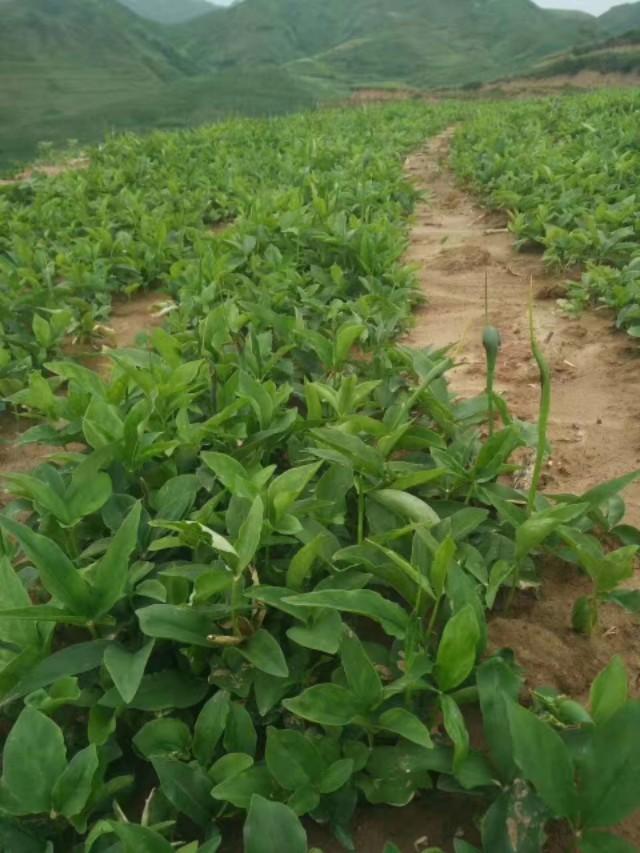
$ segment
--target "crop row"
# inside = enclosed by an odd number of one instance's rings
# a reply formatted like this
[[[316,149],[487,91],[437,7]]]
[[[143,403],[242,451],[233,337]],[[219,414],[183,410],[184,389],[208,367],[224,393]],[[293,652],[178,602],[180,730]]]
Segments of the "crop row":
[[[551,555],[591,577],[593,592],[575,603],[574,629],[598,631],[599,606],[610,600],[634,609],[637,596],[618,588],[633,573],[640,532],[626,525],[620,491],[635,475],[554,500],[505,485],[513,451],[529,444],[545,450],[545,437],[513,418],[493,391],[469,402],[453,398],[446,383],[447,353],[397,346],[415,296],[412,273],[402,265],[408,217],[417,196],[401,169],[405,153],[461,116],[459,107],[408,104],[171,134],[111,141],[86,172],[11,191],[5,201],[29,246],[25,269],[48,269],[52,290],[69,286],[69,310],[77,323],[76,285],[93,318],[121,286],[161,286],[175,295],[177,307],[146,347],[115,351],[108,379],[42,348],[43,370],[14,375],[13,403],[40,421],[24,439],[61,445],[59,456],[28,474],[7,475],[12,500],[0,516],[0,705],[6,730],[0,786],[0,841],[12,853],[58,850],[100,853],[216,853],[231,818],[245,814],[245,853],[304,853],[308,846],[302,818],[329,825],[346,848],[352,848],[351,821],[358,803],[402,805],[435,789],[467,798],[478,814],[478,838],[456,839],[456,852],[542,850],[547,825],[560,819],[582,853],[632,850],[608,831],[640,805],[640,704],[631,700],[625,665],[616,657],[594,683],[588,709],[550,690],[527,696],[522,672],[508,651],[487,657],[488,612],[505,606],[521,584],[538,584],[540,557]],[[465,716],[479,707],[485,744],[472,747]],[[202,222],[208,209],[210,221],[236,217],[224,236],[210,236]],[[26,301],[19,316],[47,318]],[[497,414],[486,437],[487,410]],[[69,270],[85,270],[71,287]]]
[[[453,163],[458,172],[484,194],[492,205],[512,211],[511,226],[520,246],[533,243],[544,247],[546,261],[559,267],[583,267],[581,281],[570,284],[567,295],[574,308],[580,309],[592,302],[615,310],[618,326],[634,337],[640,337],[640,227],[636,209],[640,195],[640,154],[637,143],[637,127],[640,99],[636,92],[606,93],[585,96],[483,107],[474,120],[465,123],[455,142]]]

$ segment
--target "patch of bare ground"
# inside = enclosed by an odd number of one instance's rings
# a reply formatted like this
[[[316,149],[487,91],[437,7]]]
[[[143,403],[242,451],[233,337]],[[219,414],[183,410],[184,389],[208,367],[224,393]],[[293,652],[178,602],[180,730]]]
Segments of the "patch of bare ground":
[[[637,73],[601,72],[594,70],[584,69],[574,74],[558,74],[547,77],[525,77],[491,83],[484,86],[479,91],[483,94],[506,94],[511,96],[552,94],[562,90],[570,89],[579,90],[590,90],[604,88],[636,88],[640,83],[640,77]]]
[[[403,807],[379,806],[359,809],[356,813],[352,828],[354,844],[356,853],[382,853],[387,842],[393,842],[402,853],[418,853],[432,847],[440,847],[446,853],[453,853],[454,838],[463,838],[470,843],[479,844],[479,836],[474,824],[474,817],[483,803],[470,805],[468,797],[432,792]],[[318,847],[325,853],[345,853],[345,847],[336,840],[328,827],[318,825],[308,819],[304,820],[310,848]],[[229,828],[220,853],[239,853],[243,849],[241,823]]]
[[[101,328],[100,351],[81,345],[70,348],[69,354],[82,360],[84,364],[103,376],[109,375],[112,363],[109,354],[112,350],[129,348],[135,346],[141,335],[147,335],[163,324],[166,308],[172,304],[169,298],[157,291],[138,292],[130,297],[118,297],[113,301],[108,325]]]
[[[0,180],[0,186],[5,186],[23,183],[28,181],[38,176],[55,177],[69,171],[77,171],[86,169],[90,164],[90,159],[87,157],[78,157],[55,164],[37,164],[27,168],[13,178]]]
[[[407,174],[429,195],[416,213],[407,260],[416,266],[428,303],[417,313],[415,326],[406,343],[412,346],[453,347],[457,365],[450,376],[453,391],[463,399],[483,393],[485,382],[485,358],[480,337],[485,323],[484,280],[488,274],[490,322],[501,330],[503,344],[499,359],[497,388],[520,419],[536,420],[539,399],[538,372],[531,355],[528,334],[529,280],[534,279],[536,332],[550,361],[554,378],[550,432],[554,452],[546,473],[545,490],[550,493],[579,492],[640,466],[640,418],[638,352],[629,339],[612,331],[611,318],[602,312],[589,312],[575,320],[563,314],[555,299],[563,293],[565,277],[546,270],[539,252],[517,253],[503,214],[485,211],[472,196],[461,190],[447,164],[452,132],[451,128],[406,161]],[[528,687],[551,685],[575,698],[585,700],[592,680],[616,652],[625,658],[637,695],[640,676],[640,632],[637,620],[614,606],[603,608],[600,630],[591,638],[577,636],[569,626],[574,600],[590,590],[586,578],[563,565],[546,566],[541,591],[519,597],[512,613],[495,615],[490,626],[491,647],[511,647],[526,670]],[[640,485],[634,484],[625,491],[629,523],[640,524]],[[640,814],[620,829],[625,838],[640,848]],[[549,853],[565,850],[560,839],[550,842]]]
[[[406,100],[417,97],[421,97],[421,93],[410,89],[388,89],[362,88],[354,91],[348,101],[351,104],[359,104],[376,103],[401,100]]]

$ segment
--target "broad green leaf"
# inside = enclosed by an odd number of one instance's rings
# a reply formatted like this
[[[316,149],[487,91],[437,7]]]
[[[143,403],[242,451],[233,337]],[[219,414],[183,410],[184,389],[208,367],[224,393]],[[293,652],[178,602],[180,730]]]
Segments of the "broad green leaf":
[[[617,494],[640,477],[640,469],[598,485],[584,493],[579,499],[581,503],[586,503],[592,507],[598,507]]]
[[[14,645],[21,649],[38,648],[41,644],[41,639],[37,626],[23,621],[9,620],[6,614],[12,611],[21,610],[29,613],[36,608],[32,605],[28,594],[8,559],[3,556],[0,560],[0,609],[0,641]],[[0,651],[0,667],[14,657],[14,653]]]
[[[306,833],[296,815],[284,804],[268,800],[256,793],[251,800],[243,832],[244,846],[244,853],[272,853],[276,850],[291,853],[307,853],[307,838]]]
[[[355,696],[348,690],[340,685],[332,684],[320,684],[309,688],[295,698],[284,700],[282,704],[292,713],[302,718],[321,725],[332,726],[342,726],[350,724],[360,712],[360,704]]]
[[[108,646],[104,654],[104,664],[124,702],[128,704],[133,700],[140,686],[150,656],[154,646],[154,640],[150,640],[135,652],[130,652],[114,642]]]
[[[17,821],[11,820],[7,818],[0,818],[0,850],[13,853],[54,853],[53,846],[43,847],[42,838],[38,838],[37,834],[27,826],[19,826]],[[3,794],[0,791],[0,800]]]
[[[212,631],[214,624],[209,616],[190,606],[180,606],[165,604],[155,604],[137,610],[136,614],[142,631],[148,637],[171,640],[180,644],[193,645],[211,648],[211,643],[208,638]]]
[[[17,539],[25,553],[37,568],[43,585],[50,594],[75,614],[85,616],[89,619],[94,615],[95,605],[95,598],[89,584],[77,570],[71,561],[55,542],[23,525],[5,516],[0,516],[0,526]]]
[[[111,822],[110,824],[112,831],[124,845],[124,849],[123,853],[173,853],[173,848],[171,844],[158,833],[150,828],[129,823],[119,823]]]
[[[348,758],[336,760],[326,771],[321,778],[319,785],[319,790],[321,794],[331,794],[343,787],[349,781],[353,774],[354,766],[354,761]]]
[[[238,702],[233,702],[230,707],[225,729],[223,741],[224,748],[228,753],[239,752],[245,753],[255,757],[258,737],[252,716],[244,705]]]
[[[151,757],[151,762],[159,778],[162,792],[176,809],[190,818],[193,822],[202,827],[206,826],[212,817],[213,803],[209,795],[211,783],[207,775],[200,767],[183,763],[169,758],[155,755]]]
[[[456,613],[447,623],[442,634],[437,652],[435,674],[439,688],[443,691],[449,691],[460,685],[470,674],[475,663],[477,649],[480,638],[480,632],[476,616],[473,608],[469,603]]]
[[[329,427],[311,430],[311,434],[320,444],[325,445],[341,454],[352,464],[355,469],[372,476],[382,478],[384,474],[384,458],[380,452],[367,444],[356,436],[348,434],[337,429]]]
[[[387,634],[400,639],[404,637],[409,623],[409,618],[406,612],[398,605],[372,590],[361,589],[359,590],[320,590],[304,594],[286,597],[284,601],[297,607],[324,607],[365,616],[379,623]]]
[[[6,622],[37,623],[51,623],[81,626],[86,626],[87,622],[86,617],[78,616],[60,608],[47,605],[32,605],[28,607],[0,611],[0,626],[6,619]]]
[[[580,812],[584,826],[590,828],[602,828],[615,826],[640,807],[640,739],[638,735],[640,728],[640,702],[629,702],[605,721],[595,727],[590,747],[580,762]]]
[[[112,495],[112,481],[108,474],[97,468],[102,462],[99,454],[91,454],[74,471],[70,485],[67,490],[66,499],[69,523],[73,523],[100,510]]]
[[[276,521],[282,519],[320,468],[321,462],[295,467],[290,469],[272,481],[268,489],[268,499],[273,513],[272,518]]]
[[[441,478],[448,472],[443,468],[433,468],[431,469],[422,469],[398,476],[391,485],[392,489],[403,492],[409,489],[424,485]]]
[[[338,542],[334,535],[327,530],[322,530],[300,549],[296,553],[291,560],[287,571],[286,586],[293,590],[298,591],[302,590],[305,582],[311,574],[315,564],[318,560],[329,561],[334,554],[338,546]]]
[[[508,713],[515,760],[524,776],[535,788],[538,794],[556,817],[575,818],[578,806],[573,767],[568,749],[557,732],[548,724],[539,719],[532,712],[514,704],[509,706]]]
[[[515,556],[516,560],[521,560],[539,546],[548,536],[562,525],[567,524],[584,514],[589,508],[587,503],[562,505],[534,514],[516,529],[516,549]]]
[[[29,694],[25,697],[25,703],[50,716],[57,710],[65,705],[76,704],[82,696],[82,692],[79,686],[77,677],[67,676],[56,681],[47,689],[42,688]]]
[[[53,804],[53,793],[56,783],[66,767],[66,748],[62,731],[52,720],[33,708],[27,707],[22,710],[7,737],[3,749],[3,772],[2,781],[19,806],[18,814],[26,815],[50,812]]]
[[[212,760],[219,742],[225,730],[230,708],[230,698],[227,692],[220,690],[203,706],[195,722],[193,740],[193,753],[202,765],[207,766]]]
[[[237,650],[251,663],[258,669],[270,675],[281,678],[286,678],[290,672],[283,652],[277,640],[266,629],[260,629],[254,634]]]
[[[456,552],[456,545],[454,540],[451,536],[447,536],[439,545],[434,555],[430,573],[431,584],[436,598],[440,599],[445,589],[447,576]]]
[[[184,518],[192,508],[200,487],[200,482],[197,476],[189,474],[174,476],[166,481],[154,496],[153,505],[159,517],[169,521],[178,521]]]
[[[396,572],[386,572],[388,579],[381,573],[378,567],[371,567],[371,563],[367,561],[367,566],[375,570],[376,574],[396,589],[413,605],[416,597],[416,587],[427,595],[429,599],[434,599],[435,595],[429,579],[415,566],[394,550],[369,539],[364,546],[374,548],[387,558],[389,562],[404,575],[404,580],[410,581],[411,593],[407,596],[405,590],[405,584],[398,581]],[[356,548],[346,549],[338,555],[342,557],[349,552],[353,554],[362,551],[361,546]],[[367,559],[363,553],[363,558]]]
[[[95,745],[92,744],[74,755],[62,774],[58,779],[52,791],[52,802],[54,810],[68,818],[79,815],[86,805],[92,793],[94,779],[99,766],[99,759],[97,750]]]
[[[191,733],[189,727],[181,720],[170,718],[163,717],[146,722],[133,738],[133,743],[138,751],[146,758],[158,755],[162,756],[181,755],[188,754],[191,746]]]
[[[549,819],[549,812],[544,803],[522,779],[516,779],[513,785],[499,794],[483,818],[481,827],[482,833],[483,851],[494,853],[540,853],[547,838],[545,831],[545,827]]]
[[[491,759],[497,770],[502,781],[509,782],[514,778],[517,770],[514,758],[513,745],[509,725],[508,707],[517,702],[522,684],[522,679],[514,669],[497,656],[479,665],[476,671],[476,682],[478,687],[480,704],[482,714],[484,735],[489,746]]]
[[[24,498],[35,504],[42,511],[50,512],[61,524],[71,524],[74,520],[70,513],[65,497],[63,483],[60,484],[60,493],[54,489],[51,485],[38,477],[26,474],[8,474],[3,478],[10,488],[13,495]]]
[[[133,710],[150,711],[161,711],[176,708],[190,708],[203,700],[209,689],[206,680],[197,678],[177,670],[165,670],[145,675],[133,700],[128,704]],[[106,693],[99,703],[107,708],[118,708],[123,704],[118,690],[114,687]]]
[[[339,649],[343,633],[342,626],[342,621],[337,611],[328,609],[320,609],[314,616],[312,620],[308,625],[300,627],[295,626],[287,630],[287,637],[296,643],[306,648],[324,652],[328,654],[335,654]]]
[[[592,716],[597,725],[606,723],[608,719],[624,706],[627,701],[629,692],[629,678],[624,662],[620,656],[616,655],[611,660],[607,667],[598,675],[592,684],[590,694],[590,703]]]
[[[231,494],[252,500],[256,497],[257,491],[251,480],[247,471],[236,459],[226,454],[208,451],[202,453],[200,458],[213,472]]]
[[[364,324],[350,324],[348,323],[340,327],[336,335],[334,346],[334,367],[339,367],[347,358],[352,348],[355,344],[362,336],[366,332],[367,328]]]
[[[122,439],[124,432],[124,425],[116,406],[108,404],[105,400],[94,395],[86,410],[82,423],[84,437],[88,445],[97,450],[116,444]]]
[[[239,775],[254,765],[254,760],[252,756],[242,753],[227,753],[215,762],[209,770],[208,775],[212,782],[218,784]]]
[[[96,640],[67,646],[40,661],[27,672],[13,689],[2,700],[1,706],[41,688],[47,687],[61,678],[68,676],[79,675],[97,668],[101,665],[105,651],[109,644],[108,640]]]
[[[227,779],[215,786],[211,792],[212,798],[228,802],[240,809],[247,809],[253,795],[258,794],[265,797],[273,796],[274,784],[272,778],[267,768],[262,766],[253,766],[242,772]]]
[[[407,492],[394,489],[384,489],[369,493],[371,498],[392,512],[408,520],[424,525],[429,528],[439,523],[440,519],[436,512],[425,502],[419,498]]]
[[[286,790],[293,791],[318,782],[324,771],[324,763],[318,750],[308,737],[298,731],[268,727],[267,732],[267,740],[265,754],[266,765],[276,782]]]
[[[399,735],[407,740],[420,746],[431,749],[433,744],[429,730],[425,724],[414,714],[403,708],[393,708],[383,713],[380,717],[377,724],[384,729]]]
[[[97,600],[97,611],[95,615],[99,616],[110,611],[123,595],[129,571],[129,564],[130,558],[137,544],[137,536],[141,514],[141,503],[136,501],[120,528],[110,542],[106,552],[95,568],[93,575],[93,583]]]
[[[258,496],[253,502],[247,516],[240,529],[236,543],[237,559],[236,572],[242,572],[248,566],[253,559],[259,547],[262,534],[264,510],[262,499]]]
[[[455,773],[457,773],[462,763],[466,759],[469,752],[470,742],[469,734],[464,719],[457,703],[450,696],[444,695],[440,695],[440,703],[443,715],[444,728],[454,745],[454,751],[453,768]]]

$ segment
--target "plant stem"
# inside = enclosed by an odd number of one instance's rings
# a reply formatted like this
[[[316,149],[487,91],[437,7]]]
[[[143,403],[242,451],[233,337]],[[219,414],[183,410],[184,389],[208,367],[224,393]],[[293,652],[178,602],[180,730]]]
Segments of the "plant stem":
[[[533,277],[530,281],[529,308],[529,319],[531,348],[539,370],[541,392],[538,423],[538,438],[535,463],[528,498],[527,509],[529,516],[533,513],[546,450],[546,443],[551,401],[551,379],[549,366],[537,342],[534,325],[533,310]]]
[[[362,544],[364,540],[365,505],[365,498],[364,494],[362,476],[358,477],[358,510],[357,533],[357,540],[358,544]]]
[[[435,602],[432,609],[427,627],[427,639],[430,638],[433,632],[437,618],[442,597],[439,597]]]

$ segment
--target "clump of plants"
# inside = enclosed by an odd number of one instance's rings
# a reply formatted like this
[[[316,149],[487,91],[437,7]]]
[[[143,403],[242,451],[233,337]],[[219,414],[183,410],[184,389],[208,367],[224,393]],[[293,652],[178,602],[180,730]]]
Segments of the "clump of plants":
[[[491,436],[483,438],[489,395],[463,403],[448,393],[446,352],[404,349],[393,342],[408,320],[414,280],[401,261],[407,217],[416,195],[402,174],[402,156],[424,133],[445,127],[455,112],[404,104],[371,111],[327,114],[264,126],[292,141],[283,168],[297,179],[295,191],[276,182],[282,160],[264,160],[265,184],[242,184],[251,195],[223,240],[197,233],[164,273],[179,306],[141,348],[116,351],[108,380],[71,360],[49,359],[9,399],[36,422],[22,440],[60,445],[60,453],[31,472],[6,477],[10,501],[0,516],[0,703],[5,735],[0,786],[0,840],[13,853],[56,851],[216,853],[232,820],[243,819],[246,853],[308,850],[304,822],[328,824],[347,850],[353,848],[350,822],[359,803],[404,805],[437,789],[475,798],[486,814],[479,827],[485,850],[540,850],[550,821],[563,819],[582,853],[615,849],[607,830],[640,804],[638,763],[632,735],[639,709],[628,697],[624,667],[616,660],[594,685],[590,711],[541,691],[530,709],[522,706],[522,674],[506,654],[486,659],[488,612],[524,579],[535,582],[539,555],[582,563],[606,516],[617,578],[631,555],[609,507],[627,480],[608,483],[578,497],[534,497],[503,485],[514,449],[528,445],[530,432],[498,401]],[[161,135],[122,141],[138,155],[124,168],[144,171],[161,157],[177,156],[177,138]],[[487,749],[473,747],[465,718],[473,705],[482,711]],[[201,132],[186,138],[196,180],[208,167]],[[254,143],[253,125],[232,124],[231,139]],[[458,838],[458,853],[475,849]]]

